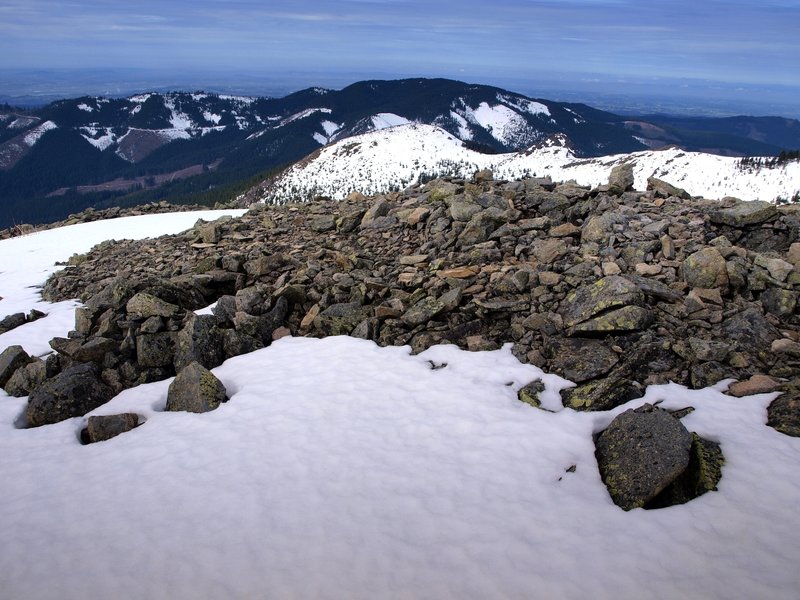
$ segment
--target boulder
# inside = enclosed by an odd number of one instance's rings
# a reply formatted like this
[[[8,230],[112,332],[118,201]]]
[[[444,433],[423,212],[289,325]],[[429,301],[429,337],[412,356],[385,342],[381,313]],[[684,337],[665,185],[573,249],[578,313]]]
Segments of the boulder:
[[[748,226],[761,224],[779,215],[777,208],[773,203],[765,201],[744,201],[738,200],[735,205],[731,207],[714,210],[709,213],[709,218],[712,223],[739,228],[743,228]]]
[[[610,276],[600,279],[592,284],[582,286],[570,293],[562,302],[558,312],[563,318],[565,327],[572,327],[610,309],[631,305],[641,305],[644,301],[644,294],[636,284],[621,276]]]
[[[90,364],[79,364],[66,369],[51,379],[46,381],[30,393],[26,414],[29,427],[34,427],[58,422],[68,418],[81,416],[109,401],[114,396],[113,391],[98,378],[96,368]]]
[[[180,371],[168,389],[165,411],[184,411],[198,413],[208,412],[215,409],[222,403],[228,401],[226,390],[222,382],[207,369],[197,362],[192,362]]]
[[[690,287],[707,288],[727,288],[729,281],[727,268],[725,260],[718,250],[713,247],[707,247],[693,253],[684,260],[682,267],[683,279]]]
[[[138,426],[138,415],[133,413],[124,413],[124,414],[101,416],[93,416],[89,417],[86,428],[81,433],[81,439],[82,443],[87,444],[105,441],[131,430]]]
[[[693,438],[680,421],[665,411],[646,404],[638,409],[625,411],[614,419],[611,423],[598,437],[596,443],[596,455],[601,476],[615,504],[626,510],[644,506],[666,488],[688,468],[691,450]]]
[[[221,333],[217,325],[216,317],[212,315],[201,315],[191,314],[176,338],[176,342],[174,364],[176,373],[180,371],[192,362],[198,362],[207,368],[213,368],[220,365],[225,359]]]
[[[158,297],[146,292],[138,292],[127,302],[126,311],[130,318],[139,319],[146,319],[153,316],[157,316],[167,318],[174,318],[182,315],[184,311],[179,306],[165,301]]]
[[[625,192],[633,189],[634,181],[633,164],[629,162],[625,162],[612,168],[608,181],[608,193],[614,195],[619,196]]]
[[[2,334],[12,330],[26,323],[25,313],[19,312],[7,316],[0,320],[0,334]]]
[[[33,360],[21,346],[17,345],[13,345],[5,349],[0,355],[0,387],[4,387],[16,370],[28,364]]]
[[[647,191],[654,191],[659,196],[663,198],[676,197],[687,200],[691,197],[686,191],[658,178],[652,176],[647,179]]]
[[[349,335],[357,325],[365,319],[371,316],[371,308],[362,306],[359,302],[333,304],[316,315],[313,320],[314,327],[324,335]]]
[[[4,386],[5,391],[11,396],[16,397],[23,397],[29,395],[31,391],[46,380],[47,376],[47,369],[45,361],[36,357],[29,363],[15,370],[13,374]]]
[[[137,361],[140,367],[144,368],[165,367],[172,365],[175,357],[176,332],[160,332],[152,334],[141,334],[136,337],[136,351]]]
[[[568,339],[554,337],[547,341],[545,349],[549,357],[548,370],[556,374],[576,383],[582,383],[599,377],[611,371],[619,362],[619,355],[611,349],[609,345],[601,340],[576,338]]]

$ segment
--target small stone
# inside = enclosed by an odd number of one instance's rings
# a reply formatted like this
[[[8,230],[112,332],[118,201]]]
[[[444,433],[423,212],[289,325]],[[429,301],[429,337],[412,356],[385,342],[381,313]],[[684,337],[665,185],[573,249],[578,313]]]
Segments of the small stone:
[[[614,262],[603,262],[602,265],[602,269],[603,275],[607,277],[607,276],[618,275],[621,273],[621,268]]]
[[[464,279],[474,277],[479,271],[478,267],[467,266],[459,267],[441,270],[437,272],[437,276],[443,279],[453,278],[454,279]]]
[[[559,284],[561,280],[561,274],[550,271],[544,271],[538,273],[538,280],[540,284],[549,287],[551,287]]]
[[[407,266],[419,265],[419,264],[427,262],[429,259],[428,255],[424,254],[419,255],[401,256],[398,262],[402,265]]]
[[[537,379],[527,384],[519,390],[517,396],[520,401],[537,408],[541,407],[540,394],[545,390],[545,386],[542,381]]]
[[[791,340],[786,338],[781,338],[772,342],[771,347],[771,351],[777,354],[785,354],[793,357],[800,358],[800,343]]]
[[[638,275],[647,276],[652,276],[660,274],[663,270],[661,265],[657,264],[637,263],[635,266],[635,271]]]

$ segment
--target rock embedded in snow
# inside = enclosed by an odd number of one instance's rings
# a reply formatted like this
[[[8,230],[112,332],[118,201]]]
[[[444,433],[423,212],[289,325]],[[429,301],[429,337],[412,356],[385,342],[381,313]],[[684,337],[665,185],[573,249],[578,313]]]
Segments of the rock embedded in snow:
[[[184,411],[198,413],[208,412],[217,408],[222,403],[227,401],[227,393],[224,385],[214,374],[197,362],[192,362],[181,370],[169,386],[165,411]]]
[[[644,506],[672,483],[689,465],[692,437],[680,421],[665,411],[647,404],[637,409],[626,411],[614,419],[611,423],[598,437],[596,443],[596,454],[602,478],[615,504],[626,510]]]
[[[124,414],[97,416],[90,416],[87,422],[87,426],[81,433],[81,441],[86,444],[94,443],[111,439],[121,434],[128,432],[138,426],[138,415],[133,413],[125,413]]]

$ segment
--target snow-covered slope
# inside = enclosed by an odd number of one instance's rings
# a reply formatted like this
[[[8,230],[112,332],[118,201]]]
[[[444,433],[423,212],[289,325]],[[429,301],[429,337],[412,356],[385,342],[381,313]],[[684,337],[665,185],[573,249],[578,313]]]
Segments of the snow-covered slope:
[[[512,179],[528,176],[549,176],[558,181],[575,180],[578,184],[595,186],[607,182],[612,167],[627,162],[633,165],[636,189],[645,190],[648,177],[654,176],[685,189],[692,195],[713,198],[734,196],[749,200],[789,198],[800,189],[800,163],[796,161],[776,168],[741,168],[739,159],[686,151],[675,148],[587,159],[577,159],[563,136],[554,136],[525,152],[491,155],[483,154],[467,149],[460,140],[438,127],[419,124],[398,126],[342,140],[323,149],[315,156],[290,168],[273,182],[264,199],[270,202],[302,200],[321,195],[339,199],[354,191],[372,194],[403,188],[425,177],[444,175],[470,176],[478,169],[490,168],[498,178]],[[500,113],[485,113],[485,118],[496,117]]]
[[[558,406],[558,390],[566,382],[516,361],[509,349],[469,353],[452,346],[437,346],[414,357],[407,346],[382,348],[363,340],[334,336],[326,339],[285,338],[265,349],[231,359],[214,370],[226,387],[231,400],[207,414],[164,412],[169,380],[130,388],[91,414],[137,413],[147,420],[135,430],[104,442],[82,447],[77,438],[86,416],[29,430],[14,427],[27,399],[0,396],[0,588],[6,600],[302,598],[482,600],[488,598],[614,599],[673,598],[795,600],[800,586],[798,527],[800,441],[765,427],[765,409],[775,394],[736,398],[722,394],[725,381],[714,389],[688,390],[674,384],[649,387],[646,396],[609,412],[580,413]],[[718,491],[669,509],[625,512],[613,504],[598,474],[592,437],[623,410],[659,400],[665,409],[696,407],[682,422],[703,437],[720,441],[726,460]],[[26,286],[41,284],[53,264],[105,237],[176,231],[193,223],[198,214],[182,213],[97,222],[0,242],[0,295],[23,311],[35,307],[51,312]],[[542,397],[555,413],[538,410],[516,400],[517,389],[540,376],[548,388]],[[18,328],[19,338],[0,337],[0,352],[12,342],[43,349],[52,332],[34,328],[37,322]]]

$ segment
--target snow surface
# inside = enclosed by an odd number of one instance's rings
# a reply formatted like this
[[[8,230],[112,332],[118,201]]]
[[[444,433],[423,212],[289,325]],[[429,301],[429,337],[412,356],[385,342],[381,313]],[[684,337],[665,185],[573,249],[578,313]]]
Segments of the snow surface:
[[[606,183],[613,167],[626,162],[632,162],[636,189],[645,190],[648,177],[655,176],[685,189],[692,195],[713,198],[734,196],[747,200],[759,199],[772,201],[779,197],[788,198],[800,189],[800,162],[793,162],[774,169],[743,170],[738,167],[739,159],[671,148],[579,160],[568,147],[546,142],[526,152],[488,155],[466,149],[460,140],[438,127],[421,124],[411,124],[348,138],[331,145],[312,160],[294,166],[284,172],[269,191],[266,199],[280,201],[317,195],[340,199],[352,191],[360,191],[366,194],[382,193],[393,188],[403,188],[417,181],[422,174],[469,177],[478,169],[490,168],[498,178],[513,179],[528,176],[550,176],[555,181],[575,180],[578,184],[595,186]],[[506,107],[498,112],[487,105],[486,111],[477,113],[495,133],[503,123],[504,110],[521,117]]]
[[[170,122],[174,130],[186,130],[194,128],[195,124],[190,117],[176,108],[174,99],[168,96],[164,96],[164,104],[171,112]]]
[[[91,414],[138,413],[142,426],[107,442],[82,447],[77,439],[86,417],[28,430],[14,427],[27,400],[0,396],[0,588],[4,599],[338,598],[476,598],[638,599],[643,598],[795,599],[800,585],[798,526],[800,440],[782,435],[764,425],[772,393],[738,399],[720,393],[725,386],[695,392],[674,384],[648,387],[646,397],[605,413],[545,412],[516,401],[516,391],[534,378],[544,379],[547,406],[556,409],[564,380],[518,362],[507,347],[497,351],[472,353],[441,345],[413,357],[408,347],[379,348],[371,342],[344,337],[324,339],[284,338],[265,349],[229,360],[214,371],[226,386],[230,401],[208,414],[164,413],[169,380],[127,390]],[[624,409],[661,400],[666,408],[696,407],[683,421],[689,429],[721,443],[726,460],[719,489],[687,504],[655,511],[624,511],[613,505],[598,475],[592,438]],[[78,225],[0,242],[0,295],[26,309],[42,305],[28,286],[41,284],[53,263],[104,238],[156,235],[229,212],[210,212],[135,217]],[[27,344],[38,345],[51,333],[32,329],[34,324],[22,327]],[[2,335],[0,349],[13,342]]]
[[[82,104],[78,104],[77,108],[83,111],[88,112],[93,112],[94,108],[84,103],[80,103]]]
[[[341,129],[342,125],[328,120],[321,121],[321,125],[327,136],[329,138],[340,129]]]
[[[467,120],[461,115],[454,111],[450,111],[450,114],[457,124],[458,128],[458,138],[465,141],[473,140],[473,133],[469,126]]]
[[[312,134],[313,139],[323,146],[328,143],[328,138],[325,136],[317,132],[313,133],[315,134]]]
[[[24,143],[30,147],[34,146],[44,134],[51,130],[56,129],[57,125],[53,122],[48,120],[32,129],[24,136]]]
[[[371,117],[373,130],[378,131],[411,123],[408,119],[393,113],[379,113]]]
[[[38,121],[38,118],[32,117],[18,117],[8,125],[8,128],[17,129],[23,129]]]

